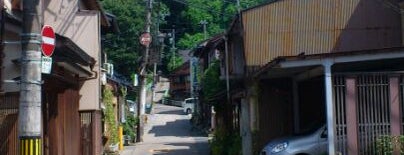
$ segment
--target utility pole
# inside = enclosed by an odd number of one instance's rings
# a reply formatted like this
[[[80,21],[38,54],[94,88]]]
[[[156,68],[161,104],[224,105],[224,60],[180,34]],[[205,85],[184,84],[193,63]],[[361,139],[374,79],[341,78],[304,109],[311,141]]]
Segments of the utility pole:
[[[20,88],[19,120],[18,124],[19,146],[19,152],[28,155],[41,155],[42,145],[42,128],[41,101],[42,103],[41,94],[42,81],[41,76],[41,63],[40,40],[41,23],[42,21],[40,0],[23,0],[23,18],[21,39],[22,53],[21,75]]]
[[[138,141],[142,142],[143,140],[144,131],[143,131],[146,119],[147,119],[145,114],[146,102],[146,73],[147,75],[146,70],[148,64],[149,50],[150,50],[149,45],[144,45],[146,46],[145,51],[143,58],[143,64],[142,64],[140,73],[141,81],[139,97],[139,123],[139,137]],[[147,4],[146,24],[145,29],[145,33],[149,33],[150,35],[151,20],[152,8],[153,0],[148,0]]]
[[[171,34],[172,38],[171,37],[172,41],[172,48],[171,46],[172,56],[173,66],[177,66],[175,64],[176,59],[175,61],[175,48],[176,50],[175,43],[175,27],[173,27],[172,32],[172,36]]]
[[[240,0],[237,0],[237,5],[238,13],[240,14],[241,11]]]
[[[206,41],[207,37],[207,34],[206,25],[209,23],[205,20],[201,20],[200,23],[202,25],[203,25],[204,38]]]

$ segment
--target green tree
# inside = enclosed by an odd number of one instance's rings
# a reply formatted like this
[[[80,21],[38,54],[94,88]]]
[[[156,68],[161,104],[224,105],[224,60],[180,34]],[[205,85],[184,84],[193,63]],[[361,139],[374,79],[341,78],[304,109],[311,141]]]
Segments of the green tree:
[[[183,64],[183,60],[182,57],[181,57],[174,52],[172,52],[172,54],[170,56],[169,63],[168,61],[167,68],[169,72],[170,72],[174,70]]]
[[[104,45],[103,49],[107,54],[109,59],[115,66],[114,68],[120,73],[126,75],[124,76],[129,77],[131,73],[135,72],[139,64],[139,59],[142,53],[142,49],[138,40],[139,37],[143,31],[144,27],[145,13],[145,1],[129,0],[101,0],[102,4],[106,11],[115,15],[118,23],[118,26],[120,30],[120,34],[106,34],[103,44]]]
[[[200,23],[202,20],[207,21],[206,29],[207,31],[208,37],[216,34],[224,32],[228,27],[231,21],[234,18],[238,11],[236,1],[228,0],[188,0],[186,4],[185,10],[181,13],[181,17],[185,19],[190,24],[186,24],[191,27],[179,40],[179,47],[184,49],[188,49],[196,46],[197,43],[199,43],[205,39],[203,36],[203,27]],[[244,9],[265,2],[265,0],[240,0],[240,9]]]

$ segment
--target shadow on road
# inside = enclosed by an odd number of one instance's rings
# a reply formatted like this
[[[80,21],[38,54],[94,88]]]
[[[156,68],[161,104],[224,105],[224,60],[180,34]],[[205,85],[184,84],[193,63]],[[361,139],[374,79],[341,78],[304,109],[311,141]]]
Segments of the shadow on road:
[[[164,111],[160,111],[154,114],[165,114],[180,115],[186,115],[182,110],[182,109],[178,110],[174,110]]]
[[[154,134],[155,134],[155,137],[164,136],[184,137],[189,137],[191,136],[190,132],[191,128],[190,123],[188,119],[179,119],[181,120],[176,120],[172,122],[168,122],[164,125],[161,125],[153,126],[149,133]]]
[[[178,149],[165,149],[167,148],[156,149],[153,151],[153,155],[179,155],[183,154],[190,155],[209,155],[209,151],[210,149],[208,147],[207,141],[203,141],[205,142],[189,143],[168,143],[164,145],[171,146],[175,146],[173,147]]]

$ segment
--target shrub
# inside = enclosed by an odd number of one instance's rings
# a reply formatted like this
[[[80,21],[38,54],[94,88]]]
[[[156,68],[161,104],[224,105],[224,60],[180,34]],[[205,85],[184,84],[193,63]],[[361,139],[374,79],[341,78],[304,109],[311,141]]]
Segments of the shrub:
[[[400,152],[400,154],[404,154],[404,150],[403,146],[404,142],[404,137],[403,135],[397,136],[383,135],[385,136],[381,136],[376,140],[376,144],[377,154],[380,155],[392,155],[393,153],[394,148],[397,148]]]
[[[136,135],[135,131],[134,131],[137,124],[139,120],[138,121],[138,117],[134,117],[133,115],[128,115],[126,119],[126,121],[127,122],[123,123],[123,129],[124,135],[126,135],[130,137],[130,139],[134,140],[136,136]]]
[[[238,134],[227,132],[224,130],[219,128],[215,130],[213,139],[212,140],[210,143],[212,152],[212,155],[241,155],[241,138]]]
[[[111,88],[106,87],[103,92],[103,102],[105,105],[105,112],[104,110],[105,115],[104,120],[107,126],[107,128],[105,132],[106,136],[109,137],[109,144],[114,144],[118,143],[119,140],[118,135],[118,126],[116,119],[115,121],[115,116],[113,104],[113,94],[112,90],[109,89]]]

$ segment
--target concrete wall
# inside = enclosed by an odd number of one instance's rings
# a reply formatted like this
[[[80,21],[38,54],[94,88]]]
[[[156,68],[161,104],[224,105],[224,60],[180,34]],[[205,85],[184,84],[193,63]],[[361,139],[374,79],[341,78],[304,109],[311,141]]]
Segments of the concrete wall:
[[[100,67],[101,50],[100,45],[100,18],[99,11],[94,11],[80,10],[80,4],[78,0],[65,1],[63,0],[44,0],[44,24],[53,26],[56,33],[64,36],[69,38],[88,54],[96,60],[96,64],[92,71],[98,72],[95,74],[97,75],[95,79],[85,81],[80,91],[81,98],[80,99],[80,110],[99,110],[100,108],[101,91],[100,88],[100,77],[99,79]]]
[[[93,69],[93,71],[97,72],[97,75],[100,75],[101,71],[100,70],[101,55],[100,38],[100,32],[99,13],[95,11],[89,11],[87,12],[80,12],[77,16],[75,20],[75,26],[77,26],[74,32],[76,32],[71,38],[80,47],[88,54],[96,60],[96,63]],[[80,91],[80,93],[82,96],[80,100],[80,110],[100,110],[101,90],[101,85],[100,76],[97,76],[95,79],[87,80],[83,85]]]
[[[11,80],[14,78],[20,77],[21,73],[20,66],[12,62],[12,60],[16,60],[20,58],[21,56],[21,48],[20,44],[5,44],[4,50],[3,51],[5,56],[3,60],[2,69],[2,80]],[[5,29],[4,40],[7,41],[19,41],[20,39],[19,34],[20,30],[19,26],[8,23],[6,24],[5,25]],[[18,92],[19,90],[19,86],[17,83],[13,83],[5,82],[7,83],[3,83],[1,90],[5,92]]]

